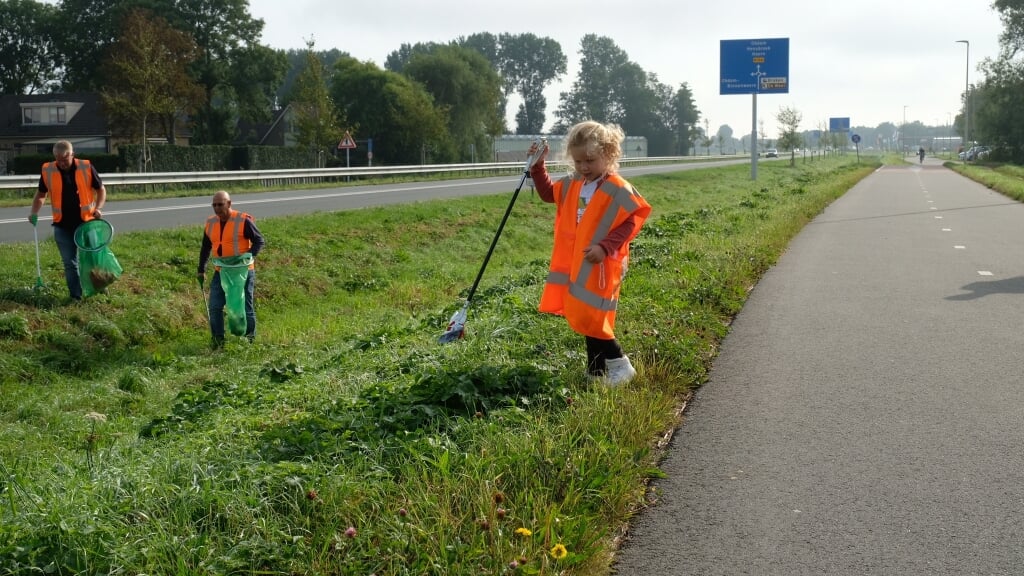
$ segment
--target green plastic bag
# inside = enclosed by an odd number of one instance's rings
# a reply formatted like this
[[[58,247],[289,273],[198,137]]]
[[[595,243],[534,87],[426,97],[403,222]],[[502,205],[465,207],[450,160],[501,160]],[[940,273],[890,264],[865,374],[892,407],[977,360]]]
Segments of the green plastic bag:
[[[86,297],[105,292],[106,288],[121,276],[123,270],[109,246],[113,236],[113,228],[107,221],[100,219],[95,219],[82,224],[76,229],[74,239],[79,251],[79,275],[83,293]]]
[[[213,264],[220,268],[220,282],[225,294],[225,307],[228,331],[232,334],[238,336],[245,335],[247,328],[247,320],[245,312],[245,285],[248,277],[249,267],[254,260],[250,252],[238,256],[219,258],[213,258]]]
[[[84,296],[88,297],[100,293],[104,293],[107,287],[120,277],[123,270],[110,248],[105,247],[95,251],[79,250],[79,264],[80,280]]]

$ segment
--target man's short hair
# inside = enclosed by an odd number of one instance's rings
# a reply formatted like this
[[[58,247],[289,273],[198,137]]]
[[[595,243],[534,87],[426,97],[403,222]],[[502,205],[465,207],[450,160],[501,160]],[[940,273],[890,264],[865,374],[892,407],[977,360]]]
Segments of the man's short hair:
[[[53,147],[53,154],[56,156],[60,156],[67,152],[73,152],[73,146],[71,142],[67,140],[62,140],[56,142]]]

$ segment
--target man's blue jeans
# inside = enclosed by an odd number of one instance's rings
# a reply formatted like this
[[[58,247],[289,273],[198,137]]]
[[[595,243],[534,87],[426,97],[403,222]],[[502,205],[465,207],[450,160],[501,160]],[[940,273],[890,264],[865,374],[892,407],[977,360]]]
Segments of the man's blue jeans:
[[[53,232],[62,260],[66,282],[71,298],[78,300],[82,298],[83,293],[79,273],[78,250],[74,240],[74,230],[68,230],[58,226],[52,226]]]
[[[224,318],[224,309],[226,305],[226,296],[220,278],[220,271],[215,271],[211,281],[209,304],[209,320],[213,341],[223,341],[225,335]],[[245,337],[251,341],[255,338],[256,320],[254,305],[255,271],[250,268],[245,285],[245,309],[247,324]]]

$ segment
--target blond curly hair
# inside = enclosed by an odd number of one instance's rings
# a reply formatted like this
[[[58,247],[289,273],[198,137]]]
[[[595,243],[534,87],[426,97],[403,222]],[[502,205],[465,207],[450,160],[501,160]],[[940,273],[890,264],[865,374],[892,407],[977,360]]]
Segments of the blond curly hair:
[[[619,160],[622,156],[622,146],[625,136],[623,131],[617,124],[604,124],[594,121],[583,121],[572,126],[566,134],[564,151],[566,160],[572,166],[572,151],[583,151],[587,156],[599,155],[607,160],[609,171],[617,171],[619,167]]]

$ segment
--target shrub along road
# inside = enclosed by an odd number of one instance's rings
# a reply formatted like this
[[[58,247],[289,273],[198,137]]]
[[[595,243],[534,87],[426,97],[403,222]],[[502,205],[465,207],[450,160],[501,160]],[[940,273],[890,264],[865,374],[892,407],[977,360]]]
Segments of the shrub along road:
[[[925,165],[887,166],[861,182],[803,229],[777,264],[760,281],[731,328],[707,383],[697,391],[662,468],[667,476],[655,484],[656,503],[636,518],[616,564],[619,575],[1013,574],[1024,565],[1020,518],[1024,517],[1024,383],[1018,360],[1022,342],[1024,275],[1024,206],[929,161]]]

